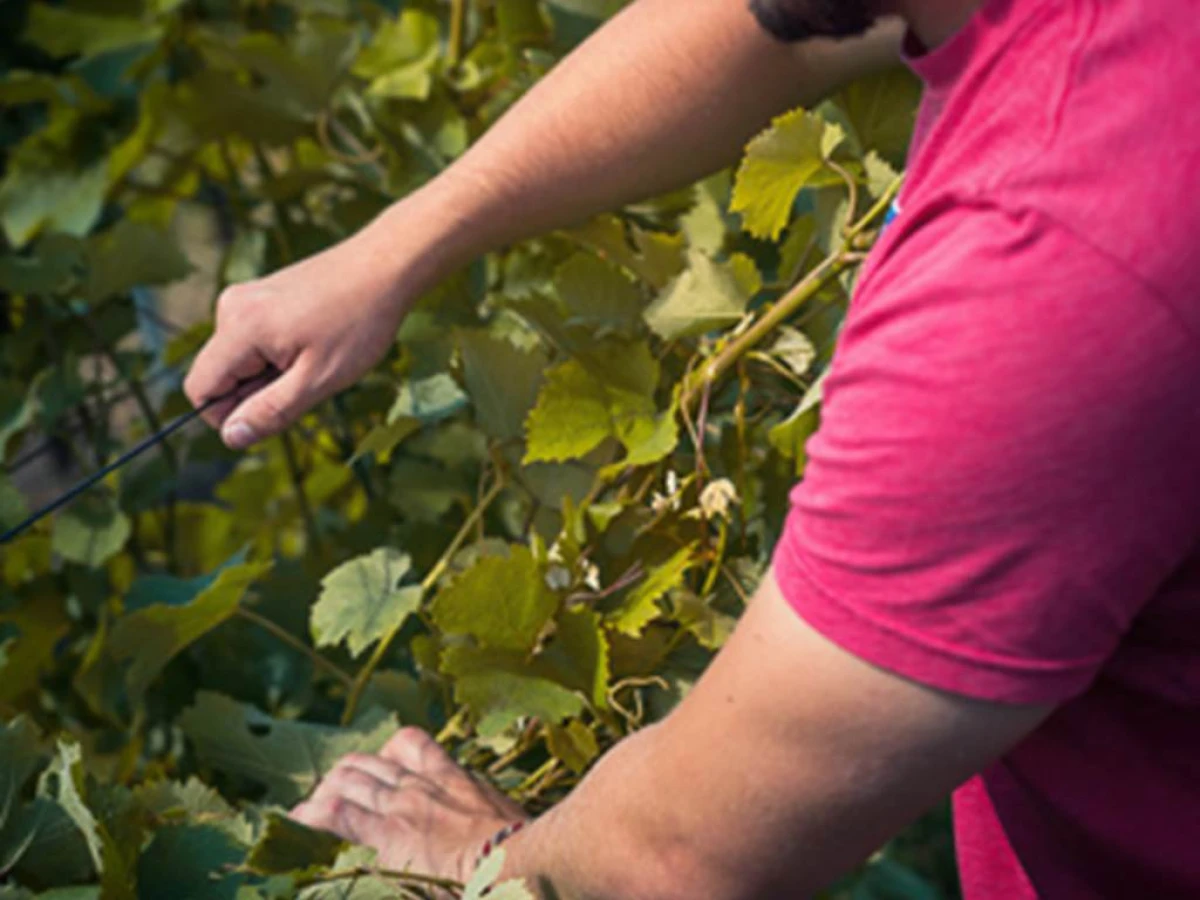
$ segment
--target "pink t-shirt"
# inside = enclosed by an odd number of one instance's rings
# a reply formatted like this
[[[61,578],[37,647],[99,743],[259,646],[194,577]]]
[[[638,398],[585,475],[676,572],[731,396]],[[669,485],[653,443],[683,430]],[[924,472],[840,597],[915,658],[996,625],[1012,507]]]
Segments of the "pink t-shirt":
[[[1200,898],[1200,7],[1192,0],[989,0],[964,30],[936,50],[910,61],[928,87],[897,217],[880,240],[859,283],[827,383],[823,420],[773,564],[783,591],[802,617],[830,639],[867,661],[932,687],[991,701],[1059,705],[1046,724],[954,796],[958,853],[969,900],[1041,898]]]

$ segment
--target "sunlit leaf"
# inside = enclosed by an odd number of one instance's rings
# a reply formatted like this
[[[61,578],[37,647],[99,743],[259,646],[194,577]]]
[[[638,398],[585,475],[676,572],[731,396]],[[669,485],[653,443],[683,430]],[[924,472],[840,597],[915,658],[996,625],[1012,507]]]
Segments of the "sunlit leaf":
[[[659,601],[668,591],[681,585],[686,573],[695,563],[695,546],[689,545],[678,551],[663,563],[653,568],[647,576],[627,597],[616,612],[609,617],[609,624],[617,631],[636,638],[648,624],[663,613]]]
[[[558,606],[558,599],[546,585],[539,565],[528,548],[514,545],[506,556],[485,556],[440,592],[431,604],[430,613],[438,628],[449,634],[471,635],[484,647],[517,650],[530,650],[546,627]]]
[[[736,178],[730,210],[742,214],[743,228],[756,237],[776,239],[788,222],[795,199],[803,188],[839,183],[839,176],[825,163],[831,152],[845,136],[841,129],[804,110],[796,110],[774,120],[771,127],[750,142]]]
[[[419,585],[401,586],[400,582],[411,569],[410,557],[391,548],[379,548],[368,555],[359,557],[341,565],[324,578],[319,598],[311,611],[311,629],[316,646],[331,646],[344,642],[352,656],[358,657],[370,646],[399,630],[407,618],[419,608],[423,596]]]

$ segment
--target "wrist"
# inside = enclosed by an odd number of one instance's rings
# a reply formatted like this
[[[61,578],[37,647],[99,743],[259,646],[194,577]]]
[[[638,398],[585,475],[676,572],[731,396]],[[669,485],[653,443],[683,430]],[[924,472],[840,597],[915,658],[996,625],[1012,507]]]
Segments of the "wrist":
[[[475,180],[452,168],[429,183],[393,204],[368,225],[354,238],[372,259],[378,260],[390,286],[389,298],[401,316],[420,297],[454,272],[498,244],[483,229],[489,215],[487,189]]]

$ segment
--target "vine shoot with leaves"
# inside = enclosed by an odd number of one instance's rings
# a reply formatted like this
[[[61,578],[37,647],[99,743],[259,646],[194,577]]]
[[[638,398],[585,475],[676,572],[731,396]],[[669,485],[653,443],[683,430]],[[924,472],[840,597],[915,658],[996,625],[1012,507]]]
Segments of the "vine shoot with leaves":
[[[608,745],[669,712],[722,644],[765,568],[819,418],[821,385],[856,272],[896,192],[919,89],[900,71],[859,81],[815,109],[787,113],[749,144],[739,166],[687,188],[488,255],[439,286],[406,318],[385,361],[360,383],[249,454],[232,454],[203,426],[175,434],[0,550],[0,898],[273,898],[480,897],[499,873],[499,853],[465,886],[378,868],[370,854],[283,817],[345,752],[376,750],[401,723],[429,729],[458,759],[536,814],[564,796]],[[34,504],[28,472],[48,452],[82,476],[189,410],[179,384],[210,329],[209,320],[175,323],[155,303],[163,287],[194,277],[197,251],[178,225],[187,216],[213,224],[212,290],[275,270],[340,240],[444,169],[564,54],[623,4],[618,0],[14,0],[0,12],[0,533],[24,519]],[[937,815],[886,847],[830,897],[939,898],[954,892],[946,823]],[[530,896],[511,883],[487,893],[500,900]]]

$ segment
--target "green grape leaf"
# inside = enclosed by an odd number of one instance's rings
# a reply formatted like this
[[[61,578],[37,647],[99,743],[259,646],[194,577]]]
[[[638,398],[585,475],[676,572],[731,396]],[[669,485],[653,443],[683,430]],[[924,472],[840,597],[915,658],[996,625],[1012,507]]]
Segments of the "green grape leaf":
[[[688,266],[654,301],[647,309],[645,315],[646,322],[657,335],[665,340],[698,335],[735,324],[743,317],[749,300],[760,284],[754,264],[748,257],[738,254],[728,263],[719,262],[698,251],[688,253]]]
[[[455,699],[476,717],[480,734],[486,737],[498,735],[522,718],[535,717],[545,722],[558,722],[580,714],[584,708],[583,698],[526,661],[525,654],[462,646],[452,646],[444,649],[440,671],[453,679]]]
[[[863,160],[863,164],[868,194],[874,199],[879,199],[890,189],[900,176],[898,172],[873,149]]]
[[[558,608],[558,597],[547,587],[540,565],[526,546],[512,546],[507,556],[486,556],[440,591],[431,604],[430,613],[436,626],[446,634],[472,635],[483,647],[521,651],[532,650]]]
[[[653,436],[662,444],[664,437],[653,432],[656,427],[665,427],[655,406],[654,395],[660,376],[659,365],[644,342],[608,344],[595,348],[582,357],[565,362],[551,370],[526,421],[527,447],[524,463],[563,461],[584,456],[610,437],[618,439],[630,452]]]
[[[833,99],[841,114],[838,118],[845,124],[847,136],[854,143],[859,157],[872,150],[894,167],[903,167],[909,145],[921,94],[921,82],[905,67],[893,67],[858,79],[845,87]]]
[[[386,463],[397,446],[421,428],[421,423],[418,419],[399,415],[394,421],[376,426],[369,432],[359,444],[347,465],[352,464],[358,460],[369,455],[380,463]]]
[[[560,760],[570,769],[577,774],[582,774],[599,754],[599,747],[594,732],[577,719],[569,722],[564,726],[552,724],[547,727],[546,739],[547,747],[552,755]]]
[[[548,361],[544,352],[539,349],[528,351],[520,349],[507,340],[495,337],[481,330],[458,332],[458,340],[462,358],[464,379],[475,410],[478,426],[491,437],[503,440],[522,437],[525,417],[536,402]]]
[[[15,639],[4,644],[4,651],[0,660],[0,705],[11,702],[37,688],[42,675],[55,664],[54,650],[59,640],[72,628],[59,597],[35,594],[20,606],[12,610],[0,608],[0,633],[15,628],[18,633]],[[5,556],[19,563],[20,558],[14,550],[37,546],[37,539],[27,539],[7,549]]]
[[[179,723],[201,758],[220,771],[243,776],[263,785],[267,790],[265,801],[291,806],[304,798],[340,757],[355,752],[377,752],[400,726],[395,717],[377,710],[371,710],[350,727],[342,728],[272,718],[256,709],[219,694],[203,691],[197,695],[196,703],[180,716]]]
[[[433,81],[433,72],[439,57],[439,28],[437,19],[428,12],[412,8],[403,10],[396,20],[386,20],[375,27],[372,40],[359,54],[352,67],[354,74],[371,81],[368,92],[372,96],[402,99],[423,100],[429,97]]]
[[[397,900],[397,891],[394,883],[380,876],[368,875],[356,875],[349,877],[320,882],[304,887],[297,896],[301,900]],[[376,852],[365,846],[353,846],[340,853],[331,868],[335,872],[346,872],[366,870],[377,867]]]
[[[6,724],[0,724],[0,877],[10,871],[27,851],[38,829],[39,820],[19,799],[24,786],[37,767],[41,758],[40,738],[34,726],[23,717]]]
[[[311,612],[311,632],[317,647],[333,646],[344,642],[352,656],[358,657],[369,647],[393,634],[401,628],[408,617],[420,607],[423,592],[419,585],[400,586],[400,581],[411,569],[411,558],[391,548],[378,548],[370,554],[349,561],[335,569],[323,579],[321,593]]]
[[[177,245],[167,234],[152,226],[124,219],[112,228],[89,239],[87,251],[89,273],[85,291],[88,301],[94,303],[114,295],[122,294],[137,286],[166,284],[184,278],[193,268]]]
[[[809,439],[818,430],[820,419],[820,407],[823,394],[823,386],[828,369],[812,385],[801,400],[796,409],[787,419],[770,429],[768,433],[768,440],[772,447],[784,457],[793,460],[797,477],[802,476],[807,464],[806,446]]]
[[[141,784],[133,792],[133,800],[136,807],[166,821],[174,823],[185,823],[189,821],[201,821],[225,831],[238,842],[249,844],[252,840],[252,829],[248,821],[228,804],[217,791],[193,776],[183,783],[172,781],[154,781]]]
[[[585,456],[612,434],[613,428],[608,391],[577,360],[571,360],[550,370],[539,394],[537,404],[530,412],[526,421],[528,447],[524,460],[526,464],[539,461],[564,461]]]
[[[535,895],[519,880],[499,881],[504,867],[506,853],[503,848],[498,848],[482,861],[465,885],[462,900],[529,900],[535,900]]]
[[[159,603],[144,607],[124,616],[114,624],[110,641],[110,649],[116,659],[131,661],[125,678],[131,700],[139,701],[153,682],[173,658],[200,638],[233,616],[250,586],[268,573],[272,567],[271,563],[249,563],[225,567],[210,584],[199,592],[191,602],[181,605]]]
[[[686,573],[695,563],[696,544],[690,544],[679,550],[663,563],[652,568],[647,576],[609,617],[608,622],[616,631],[631,637],[638,637],[648,624],[663,614],[658,601],[669,591],[682,585]]]
[[[802,332],[789,326],[780,326],[777,331],[778,337],[770,350],[771,355],[788,367],[797,376],[804,377],[811,368],[817,357],[817,351],[811,340]]]
[[[52,550],[65,560],[89,567],[97,567],[105,563],[122,549],[131,534],[131,523],[111,499],[93,495],[82,499],[55,519],[52,534]]]
[[[723,646],[735,627],[736,621],[733,617],[717,611],[703,599],[690,591],[680,590],[672,595],[672,617],[695,638],[702,647],[711,650],[716,650]]]
[[[28,426],[32,420],[34,412],[34,405],[30,400],[30,392],[26,386],[11,380],[0,380],[0,458],[6,457],[9,440]]]
[[[42,231],[55,231],[78,237],[85,235],[99,218],[109,184],[107,161],[103,161],[78,169],[45,166],[35,167],[23,163],[12,163],[0,186],[0,224],[10,244],[19,249]],[[48,9],[44,4],[38,4],[35,8]]]
[[[393,423],[402,417],[414,418],[423,423],[438,421],[456,413],[466,405],[467,397],[449,374],[441,373],[422,379],[406,381],[401,387],[387,417],[388,423]]]
[[[776,240],[788,222],[796,197],[802,189],[839,183],[840,178],[827,164],[828,158],[845,136],[842,129],[805,110],[796,110],[775,119],[770,127],[747,145],[745,157],[737,173],[730,210],[742,214],[744,230],[757,237]]]
[[[568,258],[555,272],[554,286],[568,315],[566,324],[627,330],[635,326],[643,305],[639,291],[633,282],[615,266],[589,253],[577,253]]]
[[[0,531],[13,527],[26,518],[28,511],[23,495],[11,483],[6,476],[0,475]]]
[[[79,55],[85,58],[116,50],[120,50],[156,41],[162,36],[163,27],[157,23],[117,16],[94,15],[39,3],[31,5],[23,39],[56,58]]]
[[[588,697],[593,706],[600,709],[608,708],[608,688],[610,675],[609,642],[599,614],[589,609],[572,609],[563,612],[557,620],[555,633],[537,661],[538,668],[559,683]]]
[[[268,813],[266,825],[247,857],[245,865],[252,872],[265,875],[307,872],[332,865],[346,845],[344,841],[329,832],[318,831],[277,813]]]
[[[237,900],[239,889],[245,884],[246,876],[235,869],[245,858],[246,848],[221,829],[208,824],[181,824],[167,826],[158,830],[138,861],[137,870],[138,896],[147,898],[178,897],[193,900]]]

